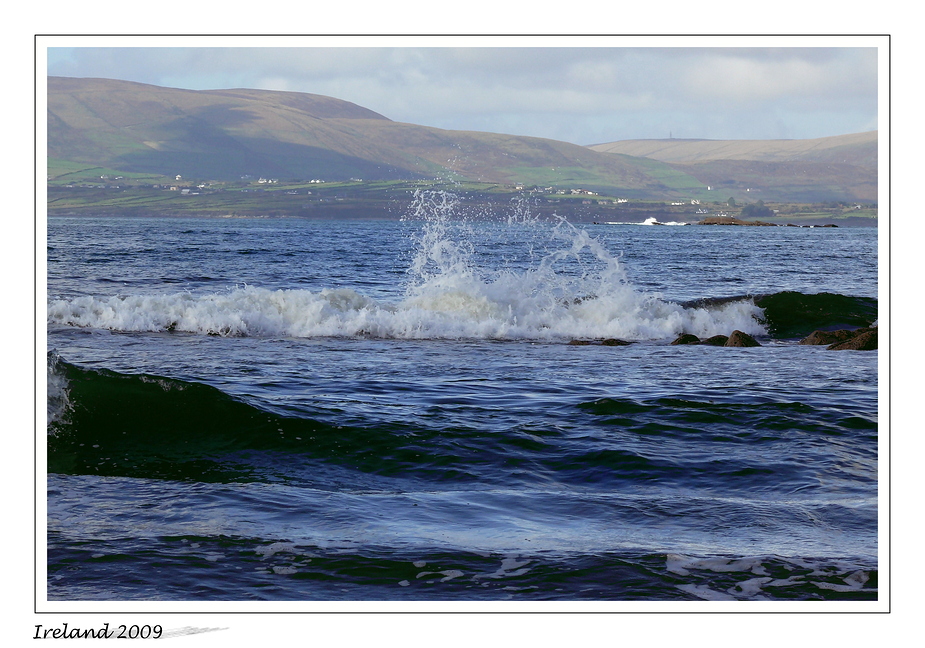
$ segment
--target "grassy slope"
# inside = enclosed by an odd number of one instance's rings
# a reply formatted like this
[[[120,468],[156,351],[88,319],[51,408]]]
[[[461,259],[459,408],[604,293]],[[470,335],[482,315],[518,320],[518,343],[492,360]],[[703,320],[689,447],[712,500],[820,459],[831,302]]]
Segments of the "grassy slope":
[[[685,171],[713,188],[712,194],[718,194],[724,199],[732,196],[739,200],[756,201],[797,202],[851,201],[878,202],[877,172],[859,166],[798,161],[794,162],[764,162],[737,160],[717,160],[693,164],[675,164],[671,166]]]
[[[75,183],[114,182],[119,176],[132,183],[143,183],[158,184],[171,182],[172,178],[158,174],[127,172],[111,168],[98,166],[84,162],[77,162],[55,158],[47,158],[48,183],[56,185],[63,185]]]
[[[245,174],[284,178],[363,179],[434,178],[511,183],[586,184],[593,187],[626,190],[636,194],[684,190],[698,185],[690,176],[644,160],[604,154],[565,142],[489,133],[450,131],[394,122],[355,104],[317,95],[250,90],[194,92],[111,80],[50,78],[48,107],[49,157],[122,171],[228,180]]]

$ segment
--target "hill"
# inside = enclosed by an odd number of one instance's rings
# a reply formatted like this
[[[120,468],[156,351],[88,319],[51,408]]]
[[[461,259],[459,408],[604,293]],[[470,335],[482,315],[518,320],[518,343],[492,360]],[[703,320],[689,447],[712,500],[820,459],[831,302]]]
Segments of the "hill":
[[[628,140],[589,146],[593,150],[610,154],[636,156],[664,162],[724,195],[746,200],[817,202],[846,200],[868,202],[877,202],[878,131],[806,140],[698,140],[678,139],[656,140]]]
[[[180,174],[185,180],[236,181],[246,176],[282,179],[291,183],[319,179],[329,182],[431,181],[548,187],[567,191],[575,188],[630,200],[726,202],[731,196],[739,202],[877,202],[877,132],[808,140],[629,140],[585,147],[548,139],[469,131],[453,131],[397,122],[364,107],[335,98],[315,94],[244,89],[194,91],[107,79],[48,77],[48,178],[58,185],[85,181],[87,176],[151,177],[151,185]]]
[[[805,140],[715,140],[693,139],[629,140],[589,146],[592,150],[650,158],[673,163],[695,163],[722,160],[743,160],[769,162],[785,162],[800,161],[845,163],[872,168],[877,167],[877,131]]]
[[[599,152],[578,145],[546,139],[479,132],[451,131],[397,122],[352,103],[320,95],[247,89],[191,91],[116,80],[48,77],[48,140],[49,176],[59,176],[76,163],[131,173],[233,181],[245,175],[293,179],[319,178],[329,181],[439,178],[449,180],[572,187],[619,193],[633,198],[685,196],[704,187],[688,174],[660,161]]]

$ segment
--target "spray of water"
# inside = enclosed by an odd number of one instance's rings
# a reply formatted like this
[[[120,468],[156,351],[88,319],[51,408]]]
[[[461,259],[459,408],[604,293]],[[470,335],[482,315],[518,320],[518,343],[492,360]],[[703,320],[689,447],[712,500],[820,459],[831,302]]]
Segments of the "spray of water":
[[[730,332],[734,327],[756,334],[765,332],[755,318],[761,312],[749,302],[732,303],[715,310],[688,308],[662,300],[659,295],[640,293],[628,281],[621,259],[586,231],[557,216],[544,220],[532,213],[527,198],[514,201],[512,213],[502,220],[507,226],[504,236],[529,232],[528,267],[515,270],[504,268],[491,270],[475,265],[474,233],[471,224],[458,216],[459,199],[451,193],[422,191],[417,193],[408,217],[421,222],[421,230],[415,235],[416,255],[409,269],[411,279],[403,309],[434,313],[435,318],[453,319],[458,323],[442,322],[458,332],[459,322],[469,322],[475,334],[496,337],[554,338],[563,337],[623,337],[629,339],[658,339],[689,333],[704,336]],[[546,244],[535,245],[541,238]]]

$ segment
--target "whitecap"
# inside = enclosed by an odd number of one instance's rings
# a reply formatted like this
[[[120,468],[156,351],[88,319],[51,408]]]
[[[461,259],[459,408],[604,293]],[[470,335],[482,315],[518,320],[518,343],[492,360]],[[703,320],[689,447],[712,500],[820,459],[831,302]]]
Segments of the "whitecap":
[[[293,337],[297,338],[366,336],[405,339],[509,339],[558,341],[579,338],[642,340],[672,339],[685,332],[704,338],[738,329],[754,336],[767,333],[760,322],[763,311],[747,298],[713,307],[686,307],[633,287],[619,257],[588,232],[559,217],[543,223],[524,215],[507,229],[536,238],[546,237],[542,250],[531,250],[529,264],[519,269],[482,267],[477,261],[472,225],[456,216],[457,199],[444,192],[418,192],[408,220],[414,252],[408,263],[405,288],[393,302],[376,299],[346,286],[319,290],[271,289],[248,285],[194,296],[190,292],[81,297],[49,301],[47,312],[48,324],[137,332],[181,332],[222,336]]]

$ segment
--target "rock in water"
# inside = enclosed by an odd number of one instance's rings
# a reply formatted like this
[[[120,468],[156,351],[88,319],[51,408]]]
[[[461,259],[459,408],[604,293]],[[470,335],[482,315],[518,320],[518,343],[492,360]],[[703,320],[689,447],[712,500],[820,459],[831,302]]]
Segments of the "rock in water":
[[[855,335],[857,331],[844,330],[828,331],[815,330],[807,337],[800,340],[799,344],[804,345],[832,345],[849,339]]]
[[[877,327],[865,330],[842,342],[838,342],[827,347],[827,350],[876,350],[878,347],[878,336]]]
[[[625,346],[631,344],[631,342],[623,340],[618,339],[614,339],[606,339],[602,340],[601,344],[607,346]]]
[[[753,337],[739,330],[735,330],[730,335],[724,346],[729,347],[751,347],[762,346]]]
[[[699,344],[701,340],[696,336],[691,334],[682,334],[670,344],[672,345],[676,345]]]
[[[717,335],[706,339],[705,339],[699,343],[705,345],[718,346],[725,346],[728,340],[728,336],[721,335]]]

